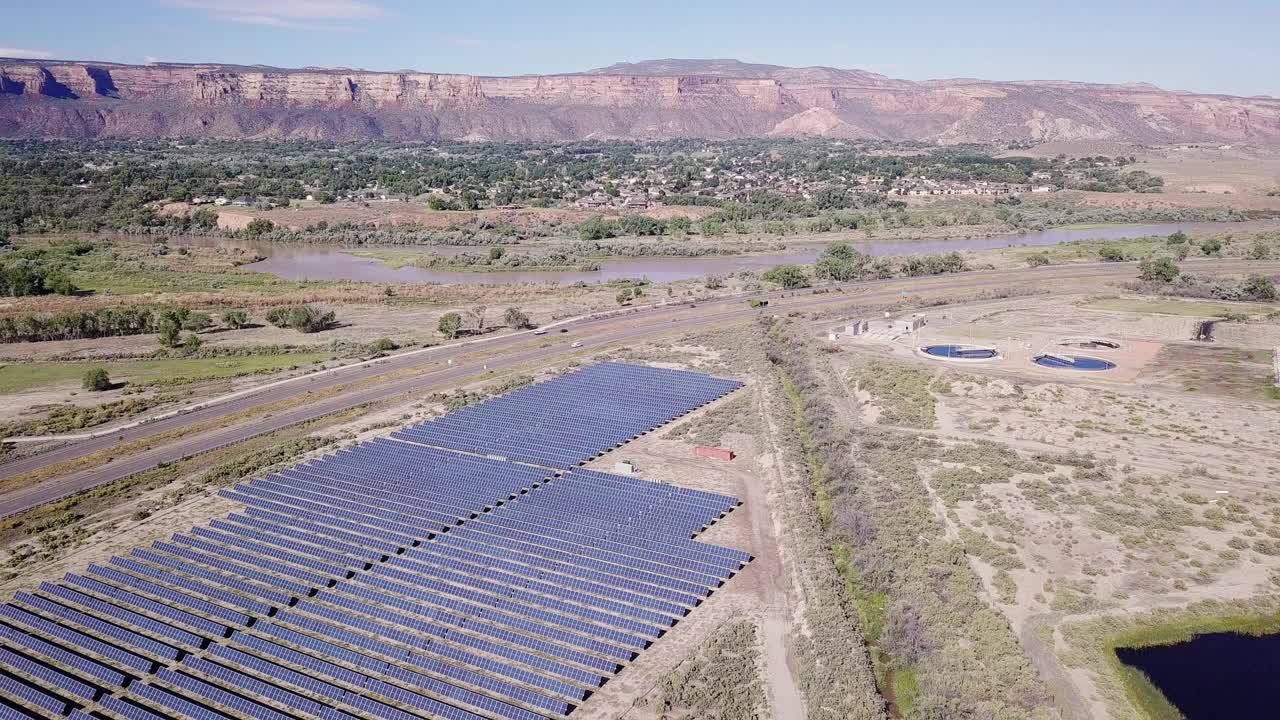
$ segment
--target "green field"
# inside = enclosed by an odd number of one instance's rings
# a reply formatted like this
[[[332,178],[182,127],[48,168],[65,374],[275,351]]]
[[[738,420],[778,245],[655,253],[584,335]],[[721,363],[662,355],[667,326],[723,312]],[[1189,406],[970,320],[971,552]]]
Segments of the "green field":
[[[320,287],[331,283],[289,281],[268,273],[233,270],[223,272],[211,271],[182,271],[159,269],[138,270],[122,268],[107,270],[77,270],[72,272],[73,281],[79,289],[98,294],[131,295],[161,292],[177,293],[186,292],[210,292],[233,290],[270,294],[285,293],[302,289]]]
[[[1153,300],[1122,298],[1097,298],[1084,303],[1082,307],[1093,309],[1140,313],[1198,317],[1223,317],[1233,314],[1258,314],[1274,311],[1276,307],[1254,303],[1235,303],[1203,301]]]
[[[125,382],[136,385],[178,383],[277,371],[296,366],[304,366],[333,359],[332,353],[324,352],[249,356],[241,357],[184,358],[93,363],[89,362],[40,362],[0,365],[0,395],[67,385],[78,386],[85,372],[92,367],[104,367],[114,382]]]

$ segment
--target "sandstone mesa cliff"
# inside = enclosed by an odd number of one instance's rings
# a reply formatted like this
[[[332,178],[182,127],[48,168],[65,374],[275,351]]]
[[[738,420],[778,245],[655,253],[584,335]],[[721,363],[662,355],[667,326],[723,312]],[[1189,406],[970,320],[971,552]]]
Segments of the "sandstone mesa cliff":
[[[747,65],[730,61],[665,61],[615,66],[581,74],[509,77],[329,69],[283,69],[209,64],[136,66],[105,63],[0,59],[0,137],[199,137],[238,138],[541,140],[711,138],[766,136],[819,136],[950,142],[986,142],[1106,139],[1153,143],[1199,141],[1280,143],[1280,100],[1171,92],[1147,85],[1108,85],[1062,82],[999,82],[972,80],[910,82],[854,70]]]

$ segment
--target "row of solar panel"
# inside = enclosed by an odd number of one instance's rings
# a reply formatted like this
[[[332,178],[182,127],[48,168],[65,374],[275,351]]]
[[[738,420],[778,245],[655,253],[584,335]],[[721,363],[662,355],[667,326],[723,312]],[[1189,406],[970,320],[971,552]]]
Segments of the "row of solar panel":
[[[511,458],[556,467],[572,467],[740,387],[740,383],[689,373],[680,374],[649,367],[605,363],[509,393],[500,397],[394,433],[392,437],[437,446]],[[589,413],[585,408],[607,406],[608,413]]]

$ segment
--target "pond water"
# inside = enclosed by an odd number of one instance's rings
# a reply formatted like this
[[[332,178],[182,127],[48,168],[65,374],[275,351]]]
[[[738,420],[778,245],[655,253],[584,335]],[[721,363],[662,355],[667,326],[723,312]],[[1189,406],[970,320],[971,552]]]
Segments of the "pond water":
[[[378,259],[355,256],[344,247],[274,243],[256,243],[234,240],[193,238],[177,240],[173,244],[218,245],[250,248],[268,258],[244,268],[271,273],[289,280],[346,280],[381,283],[496,284],[601,282],[631,278],[646,278],[654,282],[670,282],[745,270],[762,271],[779,264],[805,264],[814,262],[827,243],[816,241],[792,242],[786,251],[764,254],[726,256],[613,258],[602,260],[598,271],[518,271],[476,272],[423,269],[410,266],[391,268]],[[1080,240],[1117,239],[1170,234],[1176,231],[1218,231],[1252,223],[1189,222],[1095,227],[1088,229],[1063,228],[1016,235],[942,240],[850,243],[863,253],[879,256],[989,249],[1019,246],[1048,246]],[[393,249],[445,255],[461,252],[486,252],[484,247],[415,246]]]
[[[923,351],[930,356],[952,359],[972,360],[996,358],[998,353],[995,349],[960,345],[932,345],[924,348]]]
[[[1110,370],[1116,367],[1115,363],[1104,359],[1081,355],[1065,354],[1055,354],[1042,355],[1035,357],[1034,362],[1039,365],[1049,368],[1082,371],[1103,371]]]
[[[1280,718],[1280,683],[1276,682],[1276,662],[1280,655],[1280,635],[1251,636],[1233,633],[1214,633],[1197,636],[1189,642],[1165,646],[1117,649],[1117,655],[1122,662],[1145,673],[1151,681],[1188,720],[1216,720],[1224,718]]]

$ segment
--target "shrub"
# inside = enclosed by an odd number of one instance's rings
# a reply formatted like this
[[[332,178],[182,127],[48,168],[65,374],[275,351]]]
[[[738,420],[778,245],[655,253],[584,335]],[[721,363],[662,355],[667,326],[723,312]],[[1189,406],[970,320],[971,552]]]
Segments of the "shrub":
[[[93,392],[105,391],[111,389],[112,385],[108,372],[102,368],[92,368],[85,373],[83,378],[82,385],[83,389]]]
[[[384,337],[371,342],[368,346],[369,352],[375,354],[393,351],[399,349],[399,345],[390,339]]]
[[[1049,265],[1051,261],[1048,253],[1044,251],[1027,256],[1026,261],[1027,265],[1031,267],[1036,267]]]
[[[1269,277],[1258,275],[1253,275],[1248,278],[1244,284],[1242,290],[1247,297],[1254,300],[1261,300],[1266,301],[1277,299],[1277,291],[1273,281]]]
[[[243,310],[228,310],[223,315],[222,319],[224,324],[231,329],[239,329],[243,328],[249,324],[249,315]]]
[[[1123,262],[1129,259],[1123,250],[1116,246],[1108,245],[1099,248],[1098,253],[1100,258],[1105,262]]]
[[[1215,238],[1207,238],[1201,242],[1200,247],[1202,254],[1206,256],[1217,256],[1221,254],[1222,246],[1222,242]]]
[[[188,312],[181,322],[182,329],[192,332],[198,332],[213,326],[213,320],[207,313],[199,312]]]
[[[1260,240],[1255,240],[1249,251],[1248,256],[1250,259],[1259,260],[1263,260],[1268,259],[1271,255],[1270,248]]]

